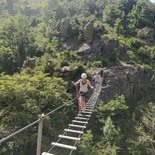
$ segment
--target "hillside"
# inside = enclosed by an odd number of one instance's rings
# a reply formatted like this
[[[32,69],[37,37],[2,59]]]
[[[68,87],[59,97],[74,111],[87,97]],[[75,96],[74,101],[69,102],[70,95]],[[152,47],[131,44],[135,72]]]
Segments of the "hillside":
[[[37,116],[42,113],[46,113],[64,103],[70,103],[70,99],[75,97],[76,90],[72,86],[70,81],[75,81],[80,78],[81,73],[86,72],[92,83],[93,74],[97,71],[104,71],[104,79],[103,86],[99,101],[100,102],[88,130],[84,135],[81,143],[78,144],[79,148],[75,155],[146,155],[155,154],[154,129],[154,114],[155,93],[154,89],[155,79],[155,5],[148,0],[43,0],[1,0],[0,3],[0,121],[2,122],[0,126],[0,138],[4,137],[37,119]],[[0,146],[0,155],[8,155],[11,153],[14,155],[31,155],[35,154],[37,128],[35,127],[20,135],[14,138]],[[78,110],[76,101],[72,107],[67,107],[50,118],[45,124],[43,150],[47,150],[47,147],[51,141],[51,136],[54,140]],[[10,147],[12,141],[14,145]]]

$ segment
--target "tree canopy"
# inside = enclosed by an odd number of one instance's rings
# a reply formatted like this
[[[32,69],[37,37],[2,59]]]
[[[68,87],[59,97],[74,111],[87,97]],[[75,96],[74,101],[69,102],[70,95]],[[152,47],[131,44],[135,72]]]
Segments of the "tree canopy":
[[[46,144],[50,143],[50,137],[55,138],[58,132],[60,133],[67,122],[69,122],[77,109],[76,105],[70,102],[72,97],[75,97],[75,92],[70,83],[80,78],[81,73],[86,72],[91,80],[92,69],[97,68],[111,67],[123,64],[131,65],[144,68],[144,72],[152,76],[151,81],[144,83],[141,93],[132,103],[126,96],[117,96],[113,99],[109,98],[108,102],[104,103],[101,101],[89,126],[88,131],[82,136],[82,140],[79,144],[78,151],[74,154],[83,155],[155,155],[154,130],[154,113],[155,93],[154,89],[155,81],[155,5],[148,0],[43,0],[0,0],[0,118],[1,122],[0,127],[0,137],[2,138],[19,129],[37,119],[38,115],[44,112],[46,113],[65,103],[68,107],[63,109],[50,118],[45,122],[44,141],[43,150],[47,148]],[[0,155],[8,155],[12,153],[15,155],[24,155],[29,154],[28,149],[35,151],[37,127],[35,126],[22,134],[12,139],[7,143],[0,145]],[[93,26],[93,32],[89,43],[86,38],[86,32],[91,32],[90,22]],[[11,141],[14,145],[10,146]]]

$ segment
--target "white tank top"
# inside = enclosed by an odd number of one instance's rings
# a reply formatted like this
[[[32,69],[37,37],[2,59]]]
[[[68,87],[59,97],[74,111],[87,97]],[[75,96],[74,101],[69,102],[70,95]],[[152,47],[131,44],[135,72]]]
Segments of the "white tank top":
[[[88,79],[87,82],[83,84],[82,79],[80,81],[80,92],[87,92],[88,90]]]

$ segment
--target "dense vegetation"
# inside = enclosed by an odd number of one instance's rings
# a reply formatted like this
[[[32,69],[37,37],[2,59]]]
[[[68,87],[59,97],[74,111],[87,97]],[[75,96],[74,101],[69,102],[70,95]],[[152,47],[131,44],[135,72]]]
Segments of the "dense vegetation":
[[[116,99],[100,105],[90,127],[86,134],[82,137],[82,141],[79,145],[79,150],[74,154],[87,155],[95,154],[100,155],[155,155],[154,121],[155,104],[155,93],[154,89],[155,83],[155,69],[155,5],[148,0],[43,0],[1,0],[0,3],[0,123],[0,137],[3,137],[15,131],[37,119],[37,115],[41,114],[42,112],[46,113],[64,103],[70,104],[71,92],[66,90],[69,85],[71,80],[75,80],[80,77],[80,74],[85,71],[90,75],[90,67],[106,67],[118,65],[122,63],[129,63],[136,66],[142,66],[148,71],[152,72],[152,79],[143,89],[142,95],[138,99],[129,101],[122,96],[115,97]],[[85,42],[84,35],[84,27],[90,21],[94,22],[94,34],[93,39],[90,44],[96,41],[100,40],[107,43],[114,43],[113,52],[107,53],[104,57],[98,56],[94,57],[90,60],[79,57],[76,52],[76,47],[72,51],[72,46],[78,47]],[[13,145],[9,142],[0,146],[0,155],[9,155],[12,151],[16,155],[20,155],[31,154],[27,148],[34,151],[33,148],[36,144],[36,137],[37,129],[35,126],[22,135],[12,139]],[[68,108],[64,109],[50,119],[45,123],[45,137],[54,137],[72,116],[74,112],[73,108],[78,109],[73,106]],[[63,37],[60,29],[62,21],[69,21],[71,27],[67,32],[67,36]],[[25,60],[31,60],[35,60],[33,64],[25,67],[23,64]],[[62,72],[63,66],[69,66],[70,72]],[[43,149],[47,149],[44,142]]]

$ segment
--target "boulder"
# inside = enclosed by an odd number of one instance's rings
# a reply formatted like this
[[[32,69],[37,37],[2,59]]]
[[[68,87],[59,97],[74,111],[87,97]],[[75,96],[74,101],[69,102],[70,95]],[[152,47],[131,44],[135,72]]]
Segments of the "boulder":
[[[65,72],[69,72],[70,71],[70,67],[68,66],[62,66],[64,67],[60,70],[64,73]]]
[[[91,43],[93,39],[94,27],[94,23],[95,22],[92,21],[88,22],[84,28],[84,38],[87,43]]]
[[[94,54],[95,52],[96,57],[100,57],[102,54],[102,52],[106,51],[106,47],[105,43],[101,40],[97,40],[93,42],[92,45],[92,50]]]
[[[64,19],[66,20],[62,20],[60,24],[60,30],[61,36],[64,40],[68,39],[71,35],[71,29],[72,31],[71,25],[68,19]]]
[[[22,68],[23,69],[29,67],[30,68],[34,68],[35,66],[35,58],[28,58],[28,59],[24,61]]]
[[[5,2],[7,6],[6,6],[8,10],[9,13],[13,13],[12,12],[14,8],[14,2],[15,4],[14,0],[7,0],[3,2],[5,5]]]
[[[87,54],[91,52],[91,46],[88,44],[86,43],[84,44],[78,49],[77,53],[83,54]]]
[[[107,56],[108,55],[114,54],[112,53],[114,52],[116,48],[120,51],[119,54],[121,55],[125,54],[125,49],[116,41],[106,41],[99,39],[100,40],[95,40],[95,41],[91,43],[91,45],[87,43],[84,44],[78,49],[77,54],[81,56],[82,56],[82,58],[90,60],[90,61],[95,58],[99,58],[103,57],[103,58]]]
[[[25,7],[23,11],[21,12],[26,16],[38,16],[40,14],[39,10],[35,9],[33,9],[30,7]]]

